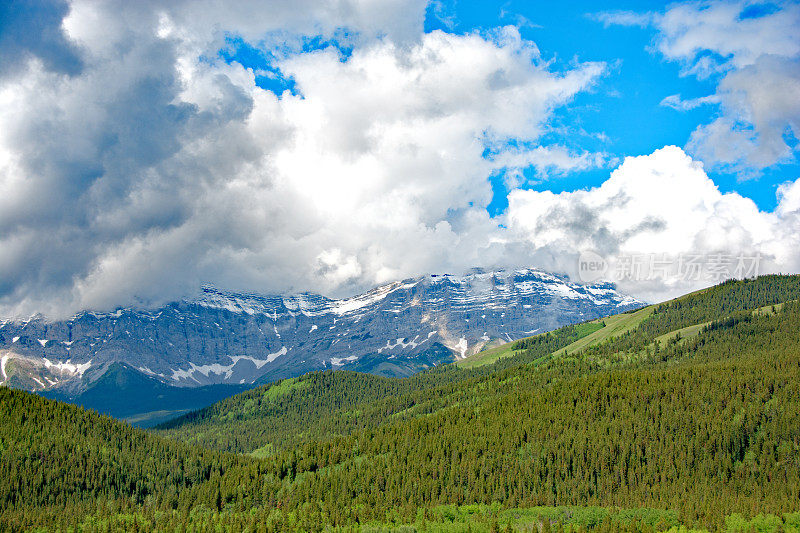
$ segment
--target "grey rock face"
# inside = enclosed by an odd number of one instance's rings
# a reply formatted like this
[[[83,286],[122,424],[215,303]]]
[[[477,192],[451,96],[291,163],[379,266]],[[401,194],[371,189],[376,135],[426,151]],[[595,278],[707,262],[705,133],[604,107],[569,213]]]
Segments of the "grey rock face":
[[[433,275],[392,283],[351,298],[335,300],[318,295],[269,296],[231,293],[204,286],[198,296],[153,310],[121,309],[111,313],[83,312],[69,320],[51,323],[41,316],[23,322],[11,321],[0,324],[0,383],[30,390],[54,389],[76,394],[104,374],[112,362],[121,362],[171,385],[189,387],[218,383],[245,384],[292,376],[320,369],[353,369],[390,375],[403,375],[474,354],[490,343],[514,340],[565,325],[635,308],[642,303],[616,292],[611,284],[580,285],[541,271],[529,269],[512,271],[476,272],[463,276]]]

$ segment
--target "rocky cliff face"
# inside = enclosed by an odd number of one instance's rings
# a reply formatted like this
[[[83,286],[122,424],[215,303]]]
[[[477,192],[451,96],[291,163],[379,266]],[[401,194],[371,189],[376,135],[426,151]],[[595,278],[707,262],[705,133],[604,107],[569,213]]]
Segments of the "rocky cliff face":
[[[117,361],[170,385],[189,387],[211,384],[249,384],[325,369],[350,369],[389,375],[404,375],[473,354],[491,343],[513,340],[569,324],[627,310],[641,304],[634,299],[620,294],[609,284],[579,285],[535,269],[513,271],[475,272],[464,276],[434,275],[392,283],[351,298],[336,300],[313,294],[274,296],[230,293],[205,286],[197,297],[173,303],[156,310],[122,309],[109,313],[83,312],[67,321],[49,322],[43,316],[24,321],[8,321],[0,324],[0,383],[30,390],[55,390],[76,395],[104,374]]]

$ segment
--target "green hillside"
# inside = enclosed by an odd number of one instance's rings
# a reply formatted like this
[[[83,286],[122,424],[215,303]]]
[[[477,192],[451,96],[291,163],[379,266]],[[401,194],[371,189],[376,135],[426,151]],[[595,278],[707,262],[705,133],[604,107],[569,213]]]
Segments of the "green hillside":
[[[148,433],[84,410],[17,391],[0,388],[0,530],[31,528],[105,530],[175,530],[186,525],[195,530],[319,531],[329,527],[347,530],[469,531],[530,530],[664,531],[681,526],[738,531],[800,531],[800,364],[800,276],[769,276],[723,285],[633,313],[567,328],[516,342],[511,354],[472,368],[449,365],[402,380],[348,372],[315,373],[251,390],[179,419]]]
[[[564,347],[568,354],[590,345],[596,344],[634,328],[653,312],[654,306],[647,306],[635,311],[606,317],[574,325],[574,341]],[[501,359],[517,355],[525,351],[526,347],[537,339],[545,339],[554,332],[547,332],[528,338],[503,344],[494,348],[479,352],[465,359],[458,361],[454,364],[464,368],[474,368],[495,363]],[[571,331],[568,326],[559,331]]]
[[[662,304],[646,306],[639,309],[575,325],[575,340],[563,348],[568,355],[630,332],[655,313],[657,315],[647,322],[649,329],[657,327],[665,331],[662,341],[676,334],[681,328],[675,324],[686,324],[684,334],[694,335],[711,320],[722,318],[737,310],[760,308],[769,309],[775,304],[793,299],[792,295],[797,293],[797,276],[765,276],[756,281],[750,280],[742,282],[729,282],[690,294]],[[558,330],[507,343],[475,354],[455,364],[465,368],[473,368],[494,363],[503,358],[519,355],[532,343],[546,339],[550,335],[569,330],[570,326]]]
[[[256,482],[263,473],[262,465],[237,456],[190,447],[151,435],[110,418],[69,404],[42,398],[32,394],[3,387],[0,391],[0,530],[19,530],[44,525],[63,530],[83,521],[88,516],[108,516],[138,511],[145,507],[188,510],[199,505],[216,505],[218,495],[231,493],[241,481],[258,487]],[[258,493],[252,491],[244,500],[258,498]]]

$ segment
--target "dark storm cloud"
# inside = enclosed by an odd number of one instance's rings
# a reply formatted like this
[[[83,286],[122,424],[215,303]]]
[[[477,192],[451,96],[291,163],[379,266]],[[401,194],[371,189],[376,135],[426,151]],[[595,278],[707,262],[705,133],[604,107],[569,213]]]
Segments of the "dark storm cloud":
[[[64,74],[75,75],[81,71],[83,64],[77,47],[66,38],[60,23],[70,8],[66,2],[57,0],[12,0],[0,3],[0,77],[12,74],[20,68],[24,68],[25,63],[32,57],[39,58],[47,69]]]

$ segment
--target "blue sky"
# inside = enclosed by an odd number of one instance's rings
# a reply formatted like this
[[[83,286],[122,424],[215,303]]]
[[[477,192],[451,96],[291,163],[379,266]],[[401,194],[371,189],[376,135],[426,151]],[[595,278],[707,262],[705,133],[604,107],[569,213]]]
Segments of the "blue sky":
[[[716,106],[704,106],[686,111],[679,111],[659,104],[668,95],[679,94],[685,99],[707,96],[714,93],[718,76],[703,80],[681,74],[680,64],[666,60],[650,48],[655,34],[652,28],[612,26],[606,27],[593,16],[603,11],[662,11],[667,3],[642,0],[597,3],[592,1],[548,2],[511,0],[503,2],[450,1],[430,5],[426,14],[425,31],[439,30],[465,33],[488,30],[499,25],[513,24],[518,26],[523,37],[536,43],[545,59],[554,61],[555,68],[568,66],[573,60],[606,62],[614,64],[592,91],[578,95],[571,106],[557,110],[557,120],[568,132],[552,134],[552,139],[592,150],[604,150],[620,158],[646,154],[666,145],[684,146],[697,125],[711,120],[717,112]],[[776,188],[782,183],[800,177],[800,165],[795,161],[766,169],[759,179],[745,179],[734,172],[708,172],[723,192],[736,191],[754,200],[762,210],[773,210],[776,204]],[[558,192],[596,186],[607,178],[609,169],[595,169],[568,175],[533,186]],[[498,193],[489,209],[502,211],[507,205],[502,179],[497,179],[495,186]],[[590,134],[603,134],[602,140],[591,138]]]

